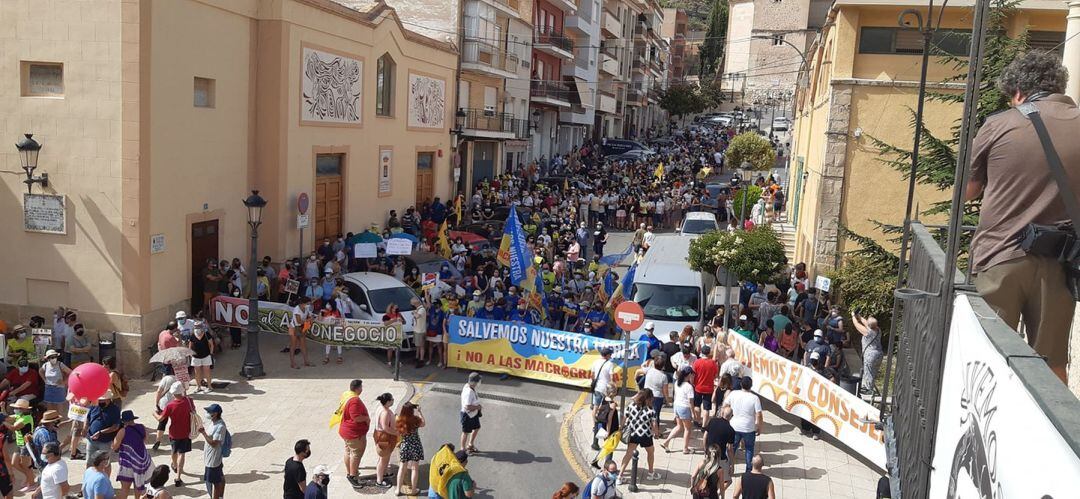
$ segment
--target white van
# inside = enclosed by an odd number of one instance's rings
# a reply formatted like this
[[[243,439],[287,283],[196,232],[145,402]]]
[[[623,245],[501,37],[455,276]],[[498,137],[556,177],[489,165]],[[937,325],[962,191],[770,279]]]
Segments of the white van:
[[[705,311],[709,305],[708,301],[715,286],[715,277],[710,274],[692,270],[687,260],[691,238],[674,235],[657,236],[635,272],[631,299],[643,307],[646,322],[653,322],[656,326],[654,334],[664,342],[671,331],[681,332],[686,325],[691,325],[699,332],[705,321]],[[636,339],[645,334],[643,327],[632,332],[632,338]]]
[[[413,337],[415,322],[413,315],[414,308],[411,303],[411,299],[419,297],[410,287],[392,276],[374,272],[355,272],[342,275],[344,280],[351,303],[352,317],[356,319],[372,321],[380,321],[390,303],[397,304],[404,322],[403,327],[404,338],[402,344],[402,351],[412,351],[415,345]]]

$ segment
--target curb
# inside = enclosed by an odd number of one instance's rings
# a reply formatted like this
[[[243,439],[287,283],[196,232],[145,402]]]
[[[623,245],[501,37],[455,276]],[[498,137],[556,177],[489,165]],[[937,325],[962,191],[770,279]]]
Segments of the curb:
[[[573,458],[572,462],[568,463],[582,481],[587,482],[594,477],[589,464],[591,459],[585,455],[578,440],[577,429],[578,424],[576,420],[577,416],[585,407],[583,403],[577,403],[573,409],[567,414],[568,421],[565,427],[566,431],[565,438],[569,448],[568,458]],[[579,401],[584,400],[584,396]]]

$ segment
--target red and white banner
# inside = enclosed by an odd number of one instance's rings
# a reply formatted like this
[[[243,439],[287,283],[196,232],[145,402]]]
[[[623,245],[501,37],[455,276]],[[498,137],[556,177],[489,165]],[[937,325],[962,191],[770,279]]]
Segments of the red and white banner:
[[[733,332],[728,332],[727,343],[733,350],[735,358],[752,370],[753,391],[763,398],[774,402],[787,412],[817,425],[822,431],[830,434],[880,468],[885,471],[886,457],[883,436],[869,421],[879,421],[879,410],[809,368],[791,361]]]
[[[968,297],[960,294],[955,300],[943,374],[929,497],[942,498],[1010,498],[1014,497],[1051,498],[1078,497],[1080,486],[1080,459],[1010,367],[1008,361],[990,341]]]

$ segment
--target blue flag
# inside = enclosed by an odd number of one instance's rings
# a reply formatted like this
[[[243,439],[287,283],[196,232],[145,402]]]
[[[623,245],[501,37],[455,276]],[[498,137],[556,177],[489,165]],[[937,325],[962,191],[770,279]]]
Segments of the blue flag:
[[[601,266],[615,266],[628,256],[633,252],[633,244],[631,243],[623,252],[615,254],[606,255],[600,258],[599,262]]]
[[[527,246],[524,231],[516,213],[516,208],[512,207],[505,223],[504,233],[499,252],[499,261],[509,268],[510,283],[526,290],[536,291],[536,272],[533,263],[533,257]]]
[[[624,300],[629,300],[631,297],[633,280],[636,273],[637,263],[630,267],[623,279],[621,283],[622,293]]]

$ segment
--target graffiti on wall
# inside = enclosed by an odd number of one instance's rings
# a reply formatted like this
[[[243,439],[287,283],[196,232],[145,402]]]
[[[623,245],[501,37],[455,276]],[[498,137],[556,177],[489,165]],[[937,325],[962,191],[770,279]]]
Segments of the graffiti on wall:
[[[414,74],[409,74],[409,87],[408,126],[422,128],[443,128],[446,114],[446,84],[445,80]]]

